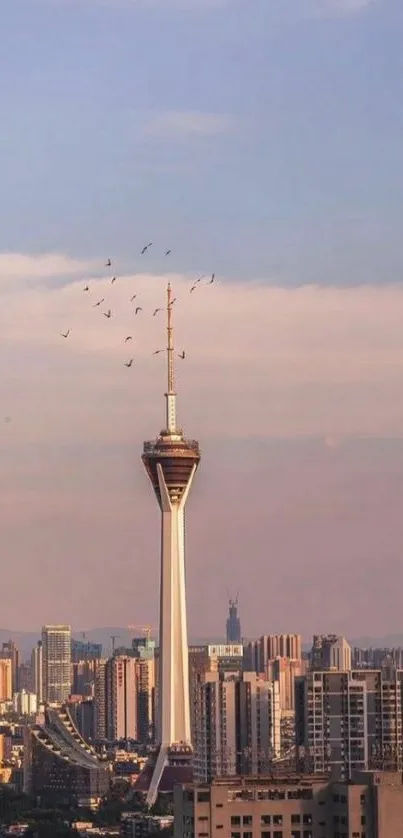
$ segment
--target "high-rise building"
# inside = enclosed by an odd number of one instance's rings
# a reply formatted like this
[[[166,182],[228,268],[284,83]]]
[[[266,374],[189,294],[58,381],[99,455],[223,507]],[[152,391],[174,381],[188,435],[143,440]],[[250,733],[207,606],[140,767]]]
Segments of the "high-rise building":
[[[311,671],[304,677],[296,680],[296,737],[297,745],[304,757],[307,770],[315,772],[331,771],[334,777],[348,781],[354,770],[376,770],[403,771],[402,709],[403,705],[403,670],[396,670],[392,672],[364,670],[341,671]]]
[[[136,659],[131,657],[123,656],[116,656],[108,660],[106,671],[107,687],[106,687],[108,699],[107,706],[107,736],[108,740],[137,739],[137,716],[136,712],[137,698]]]
[[[200,458],[199,443],[187,440],[177,422],[174,374],[174,360],[175,354],[173,338],[171,286],[167,287],[167,344],[168,376],[166,398],[166,425],[155,441],[145,442],[142,459],[152,484],[161,512],[161,558],[158,705],[156,721],[156,737],[159,748],[153,766],[149,765],[141,780],[148,785],[147,801],[150,806],[155,802],[165,769],[171,767],[167,775],[173,783],[186,769],[188,774],[192,753],[189,692],[187,624],[185,582],[185,542],[184,521],[185,505]]]
[[[108,659],[100,659],[95,661],[94,684],[94,739],[97,741],[105,741],[108,737],[108,716],[107,705],[108,701],[107,686],[107,669]]]
[[[311,668],[314,670],[331,670],[346,671],[351,669],[351,648],[345,638],[337,635],[314,635],[311,653]]]
[[[260,673],[265,672],[268,661],[279,657],[297,660],[301,660],[302,652],[302,639],[300,634],[281,634],[279,635],[263,635],[257,640],[251,641],[245,646],[244,657],[244,666],[245,670]]]
[[[71,627],[67,625],[45,625],[42,630],[43,664],[43,700],[48,703],[61,703],[66,700],[71,692]]]
[[[199,695],[195,739],[195,755],[194,768],[195,778],[205,782],[210,781],[214,777],[238,774],[254,774],[267,773],[270,769],[273,759],[280,756],[280,717],[279,688],[277,682],[269,682],[253,673],[244,673],[238,676],[228,673],[209,672],[205,674],[199,685]]]
[[[43,701],[43,649],[42,640],[39,640],[33,650],[31,657],[31,675],[32,679],[31,686],[32,691],[36,694],[38,705]]]
[[[0,701],[10,701],[13,695],[12,684],[12,661],[8,658],[0,659]]]
[[[10,639],[9,641],[3,642],[0,656],[3,659],[7,659],[11,660],[12,664],[12,693],[19,691],[19,650],[15,642]]]
[[[238,615],[238,596],[235,600],[229,599],[229,615],[226,624],[226,640],[227,644],[236,643],[241,643],[242,639],[241,632],[241,626],[240,619]]]
[[[306,662],[289,658],[278,657],[272,660],[268,661],[266,668],[266,676],[269,681],[276,680],[279,685],[279,693],[281,713],[283,717],[294,712],[295,708],[295,678],[300,677],[306,673]]]
[[[19,693],[15,693],[13,699],[13,703],[14,711],[18,714],[22,716],[27,715],[34,715],[37,711],[37,698],[35,693],[31,693],[23,689]]]

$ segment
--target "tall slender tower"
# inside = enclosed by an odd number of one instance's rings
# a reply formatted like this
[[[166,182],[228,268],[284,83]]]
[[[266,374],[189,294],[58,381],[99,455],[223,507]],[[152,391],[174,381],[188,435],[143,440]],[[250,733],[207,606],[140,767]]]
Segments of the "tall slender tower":
[[[198,441],[187,440],[177,423],[174,372],[174,347],[172,321],[172,304],[171,287],[167,285],[167,360],[166,425],[155,441],[145,442],[142,459],[150,479],[161,510],[161,550],[158,707],[156,723],[156,738],[159,748],[148,790],[147,802],[150,806],[155,802],[159,788],[164,786],[163,772],[169,767],[170,780],[180,779],[182,768],[191,764],[192,756],[189,697],[188,651],[185,582],[184,528],[184,515],[186,502],[200,458]]]

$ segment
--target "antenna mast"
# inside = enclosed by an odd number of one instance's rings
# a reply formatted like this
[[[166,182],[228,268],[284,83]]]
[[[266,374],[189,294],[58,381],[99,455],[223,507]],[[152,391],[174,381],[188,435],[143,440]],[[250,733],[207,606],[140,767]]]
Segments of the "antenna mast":
[[[168,283],[167,290],[167,368],[168,378],[167,382],[168,386],[166,395],[166,424],[168,433],[173,434],[177,433],[176,422],[176,395],[174,387],[174,351],[173,338],[172,315],[171,288],[170,282]]]

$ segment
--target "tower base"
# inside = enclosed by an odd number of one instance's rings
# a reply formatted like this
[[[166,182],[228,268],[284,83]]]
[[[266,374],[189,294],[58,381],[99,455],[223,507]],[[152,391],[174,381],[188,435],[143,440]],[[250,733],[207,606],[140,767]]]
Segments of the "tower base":
[[[181,743],[169,746],[162,745],[152,754],[140,775],[135,786],[136,791],[146,793],[146,802],[149,807],[154,806],[159,793],[172,793],[175,785],[179,783],[191,783],[193,779],[193,751],[190,745]]]

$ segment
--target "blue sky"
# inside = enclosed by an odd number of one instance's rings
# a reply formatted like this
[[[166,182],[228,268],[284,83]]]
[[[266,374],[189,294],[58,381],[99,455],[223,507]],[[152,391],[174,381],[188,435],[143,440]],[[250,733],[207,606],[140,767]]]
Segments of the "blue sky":
[[[2,198],[0,210],[0,249],[21,252],[47,252],[55,250],[90,259],[109,251],[119,257],[127,269],[136,268],[140,244],[151,238],[173,248],[172,266],[179,271],[214,266],[217,272],[236,278],[263,278],[276,284],[381,282],[400,281],[403,265],[399,232],[403,206],[403,56],[402,51],[403,7],[399,0],[282,0],[235,0],[204,3],[194,0],[15,0],[3,9],[0,66],[2,114]],[[149,261],[152,269],[161,270],[158,255]]]

